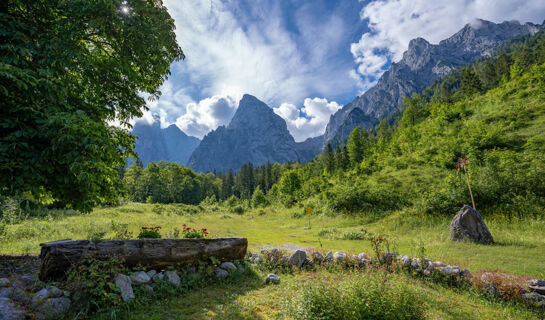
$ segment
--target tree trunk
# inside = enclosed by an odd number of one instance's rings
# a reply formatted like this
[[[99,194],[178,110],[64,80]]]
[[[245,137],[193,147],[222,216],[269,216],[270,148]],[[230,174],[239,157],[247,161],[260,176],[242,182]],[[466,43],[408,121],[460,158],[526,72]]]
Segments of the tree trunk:
[[[247,250],[247,238],[217,238],[215,239],[145,239],[123,240],[112,240],[95,243],[90,240],[63,240],[41,244],[41,255],[40,280],[56,280],[64,278],[71,266],[81,264],[87,257],[95,255],[105,255],[121,257],[127,267],[141,265],[151,269],[159,269],[178,264],[191,264],[200,261],[207,261],[211,256],[221,261],[239,260],[244,258]]]

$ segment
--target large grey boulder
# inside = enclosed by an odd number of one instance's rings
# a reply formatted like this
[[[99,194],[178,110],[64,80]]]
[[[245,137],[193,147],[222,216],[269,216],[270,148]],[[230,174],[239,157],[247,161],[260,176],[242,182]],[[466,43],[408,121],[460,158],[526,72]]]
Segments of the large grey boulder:
[[[180,278],[176,272],[177,271],[165,271],[164,274],[164,280],[172,284],[177,287],[179,286],[181,282]]]
[[[478,211],[465,204],[451,222],[450,229],[450,239],[453,241],[469,241],[482,244],[490,244],[494,242],[492,236]]]
[[[535,292],[530,292],[522,295],[521,298],[527,303],[536,307],[544,307],[545,309],[545,295],[542,295]]]
[[[71,302],[69,298],[63,297],[56,298],[51,298],[38,305],[35,309],[36,319],[48,319],[55,318],[63,314],[69,310]]]
[[[307,258],[306,252],[302,250],[297,250],[297,251],[293,253],[289,259],[289,262],[292,266],[301,267]]]
[[[127,276],[122,274],[118,274],[115,278],[115,282],[118,287],[120,288],[121,296],[124,302],[135,298],[133,289],[131,283],[131,278]]]
[[[148,283],[151,279],[149,275],[146,272],[142,271],[138,271],[140,272],[135,272],[130,275],[131,283],[136,285]]]
[[[225,270],[221,268],[216,268],[214,269],[214,273],[216,277],[216,278],[220,279],[224,279],[228,277],[229,275],[229,273]]]
[[[62,297],[64,293],[63,291],[54,286],[47,286],[34,294],[32,298],[32,302],[34,306],[35,305],[47,300],[47,299],[54,298]]]
[[[233,272],[237,271],[237,267],[231,262],[223,262],[220,266],[220,268],[229,272]]]
[[[23,310],[16,305],[13,301],[8,298],[4,297],[0,297],[0,319],[5,320],[14,320],[23,319],[25,318]]]

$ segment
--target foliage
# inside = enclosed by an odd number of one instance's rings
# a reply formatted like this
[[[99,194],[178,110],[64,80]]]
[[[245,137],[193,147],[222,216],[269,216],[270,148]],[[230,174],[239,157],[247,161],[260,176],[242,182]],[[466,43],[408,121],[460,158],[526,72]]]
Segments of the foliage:
[[[141,230],[138,236],[138,239],[146,239],[161,238],[161,235],[159,231],[162,228],[159,226],[155,226],[153,227],[141,227]]]
[[[257,186],[252,196],[252,205],[254,208],[263,207],[267,206],[269,203],[268,199],[265,196],[265,195],[261,189],[260,186]]]
[[[425,309],[421,295],[414,290],[410,289],[393,276],[381,273],[354,275],[350,281],[337,280],[313,279],[303,285],[298,294],[291,302],[287,302],[286,311],[295,319],[341,319],[345,320],[354,319],[424,319]]]
[[[239,205],[239,206],[234,207],[232,210],[233,213],[240,215],[244,214],[245,210],[244,207],[243,207]]]
[[[128,127],[131,118],[141,116],[146,104],[143,94],[156,99],[160,94],[159,88],[168,75],[171,62],[185,57],[175,40],[174,21],[161,1],[143,1],[53,2],[46,0],[16,0],[5,3],[0,18],[0,30],[3,40],[0,46],[0,99],[3,105],[0,111],[0,190],[3,194],[16,196],[28,191],[38,198],[47,194],[61,204],[83,211],[89,211],[98,204],[115,203],[122,188],[118,169],[124,166],[126,157],[133,155],[134,138],[127,130],[109,124],[116,121]]]
[[[123,272],[122,259],[111,256],[93,256],[88,258],[85,262],[72,268],[68,275],[67,284],[68,282],[70,292],[73,292],[72,300],[77,309],[87,312],[105,308],[111,308],[121,305],[122,301],[119,293],[119,289],[113,281],[116,274]]]
[[[185,224],[184,223],[182,230],[182,238],[189,238],[202,239],[206,237],[209,233],[206,228],[202,228],[201,230],[197,230],[193,228],[189,227]]]

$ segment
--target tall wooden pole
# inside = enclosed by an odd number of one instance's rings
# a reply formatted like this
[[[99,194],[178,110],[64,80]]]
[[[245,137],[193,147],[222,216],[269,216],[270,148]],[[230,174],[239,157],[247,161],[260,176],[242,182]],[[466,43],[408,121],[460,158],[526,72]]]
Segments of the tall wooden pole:
[[[469,175],[467,169],[466,170],[466,165],[464,165],[464,169],[466,176],[467,183],[470,194],[470,195],[472,202],[473,209],[477,210],[476,209],[474,199],[471,188],[470,183]]]

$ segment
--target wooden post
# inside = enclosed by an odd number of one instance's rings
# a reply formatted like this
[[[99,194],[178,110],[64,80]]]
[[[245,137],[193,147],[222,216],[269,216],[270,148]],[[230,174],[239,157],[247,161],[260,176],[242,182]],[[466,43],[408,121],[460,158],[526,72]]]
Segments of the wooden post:
[[[469,174],[467,170],[465,164],[464,167],[464,171],[466,175],[466,179],[472,202],[473,209],[477,210],[476,209],[476,208],[473,195],[472,192],[470,184]]]

